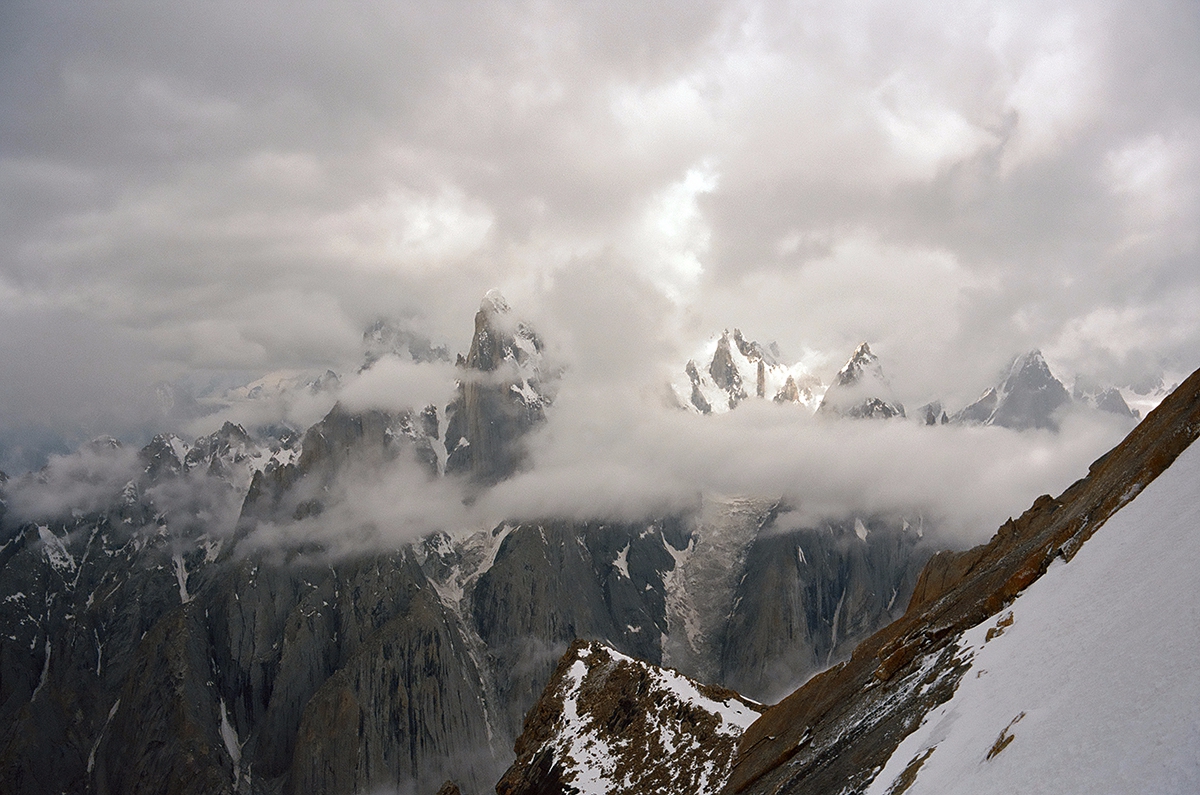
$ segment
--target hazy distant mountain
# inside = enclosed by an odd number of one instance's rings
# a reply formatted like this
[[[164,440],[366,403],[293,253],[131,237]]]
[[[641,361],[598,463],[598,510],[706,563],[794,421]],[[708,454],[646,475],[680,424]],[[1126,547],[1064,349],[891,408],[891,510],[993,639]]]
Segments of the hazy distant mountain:
[[[824,395],[818,408],[818,414],[856,418],[887,419],[905,416],[904,406],[892,396],[890,383],[884,375],[879,359],[871,352],[868,343],[860,344],[845,366],[841,369]]]
[[[787,365],[783,363],[777,346],[773,343],[765,347],[756,342],[745,339],[738,328],[732,334],[726,329],[705,352],[699,365],[695,359],[689,360],[682,373],[672,384],[673,392],[681,405],[702,414],[723,413],[752,398],[771,399],[778,403],[793,403],[815,408],[824,389],[819,378],[799,364]]]
[[[952,421],[970,424],[997,425],[1017,430],[1036,429],[1058,430],[1056,412],[1071,402],[1071,396],[1060,381],[1053,376],[1040,351],[1035,350],[1014,360],[1006,376],[998,386],[988,389],[978,400],[954,415]]]
[[[363,341],[365,350],[364,361],[361,370],[367,369],[384,356],[397,356],[403,359],[419,363],[451,360],[449,349],[441,345],[436,345],[427,337],[417,332],[381,318],[364,332]]]

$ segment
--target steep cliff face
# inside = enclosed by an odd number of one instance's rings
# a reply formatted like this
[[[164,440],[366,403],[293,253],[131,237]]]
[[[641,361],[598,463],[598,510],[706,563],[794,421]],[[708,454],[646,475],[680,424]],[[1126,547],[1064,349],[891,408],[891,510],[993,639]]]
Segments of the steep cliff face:
[[[527,720],[516,746],[518,758],[495,788],[500,795],[532,795],[536,793],[583,792],[659,793],[666,795],[717,793],[726,776],[737,738],[758,714],[762,707],[722,688],[700,684],[678,674],[622,655],[599,643],[575,642],[562,658]]]
[[[860,792],[866,790],[893,756],[902,740],[921,724],[926,715],[953,696],[972,665],[971,639],[964,634],[975,627],[983,643],[1006,629],[1009,620],[999,615],[1058,559],[1070,563],[1085,542],[1117,512],[1166,470],[1200,433],[1200,371],[1185,381],[1116,448],[1093,464],[1088,475],[1055,499],[1045,495],[1018,519],[1004,524],[990,543],[962,553],[941,553],[933,558],[920,576],[905,616],[862,642],[848,661],[822,673],[768,711],[744,734],[729,784],[729,791],[755,793]],[[912,784],[932,750],[928,746],[889,769],[895,778],[880,785],[898,793]],[[998,727],[997,753],[1003,752],[1006,737],[1021,730],[1011,725]]]
[[[544,418],[544,411],[550,400],[541,339],[529,326],[514,317],[511,309],[500,294],[492,290],[485,297],[475,318],[475,329],[468,355],[459,361],[461,374],[456,397],[447,409],[448,422],[445,439],[447,473],[466,473],[478,483],[492,484],[510,475],[518,469],[524,459],[521,437]]]
[[[865,636],[902,614],[923,565],[933,550],[921,543],[920,534],[905,521],[853,518],[820,526],[780,532],[769,524],[751,545],[723,636],[719,682],[753,698],[768,702],[776,700],[813,674],[846,657]]]
[[[626,654],[651,663],[668,665],[700,681],[742,687],[752,696],[773,695],[846,656],[856,642],[900,613],[930,552],[915,529],[880,519],[852,520],[807,529],[780,531],[776,501],[714,498],[696,517],[677,517],[639,524],[544,522],[505,527],[493,564],[480,575],[464,601],[490,658],[513,737],[565,648],[576,638],[598,639]]]
[[[366,637],[306,703],[299,727],[286,790],[293,793],[366,791],[382,788],[432,793],[449,775],[478,792],[495,776],[497,749],[493,748],[487,716],[490,694],[484,692],[483,677],[474,664],[460,628],[429,588],[415,591],[407,607]]]
[[[675,519],[641,525],[615,524],[531,523],[509,529],[491,567],[482,575],[470,596],[471,615],[493,663],[500,699],[506,710],[506,727],[511,738],[518,734],[523,716],[536,699],[563,651],[577,638],[599,638],[632,655],[656,662],[661,659],[661,638],[667,631],[663,577],[675,564],[667,550],[671,538],[680,539]]]

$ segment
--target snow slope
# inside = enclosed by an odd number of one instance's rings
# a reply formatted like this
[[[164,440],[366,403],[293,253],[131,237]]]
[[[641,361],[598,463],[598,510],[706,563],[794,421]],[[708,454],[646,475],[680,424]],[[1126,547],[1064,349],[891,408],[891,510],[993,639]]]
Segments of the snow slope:
[[[972,663],[951,700],[934,709],[897,748],[868,791],[873,795],[935,793],[1200,793],[1200,592],[1195,571],[1200,558],[1200,446],[1194,445],[1089,540],[1069,564],[1058,561],[1003,612],[963,634],[959,653]]]

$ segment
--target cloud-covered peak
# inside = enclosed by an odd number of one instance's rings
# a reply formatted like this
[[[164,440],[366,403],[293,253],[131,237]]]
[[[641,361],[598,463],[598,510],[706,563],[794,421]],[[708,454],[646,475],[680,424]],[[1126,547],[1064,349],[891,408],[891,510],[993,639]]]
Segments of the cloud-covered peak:
[[[995,387],[991,387],[976,401],[954,416],[956,421],[977,424],[997,425],[1016,430],[1043,429],[1057,431],[1060,425],[1059,411],[1071,403],[1071,397],[1065,387],[1052,373],[1040,350],[1034,350],[1015,358],[1003,380]]]
[[[887,419],[906,416],[903,404],[896,400],[878,357],[872,353],[867,342],[863,342],[855,350],[851,357],[838,373],[834,382],[826,392],[818,409],[818,413],[854,418]]]

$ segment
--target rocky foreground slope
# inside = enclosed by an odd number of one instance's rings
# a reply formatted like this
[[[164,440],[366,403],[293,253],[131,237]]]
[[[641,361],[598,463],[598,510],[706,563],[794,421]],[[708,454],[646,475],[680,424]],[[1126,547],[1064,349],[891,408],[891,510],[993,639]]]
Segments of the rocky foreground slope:
[[[496,787],[498,795],[531,795],[548,792],[613,793],[672,795],[679,792],[716,793],[726,778],[738,738],[760,713],[763,707],[723,688],[698,683],[672,671],[631,658],[595,642],[576,641],[560,661],[543,694],[526,719],[524,731],[516,744],[517,760]]]

